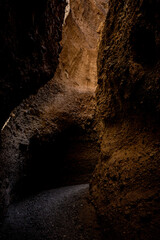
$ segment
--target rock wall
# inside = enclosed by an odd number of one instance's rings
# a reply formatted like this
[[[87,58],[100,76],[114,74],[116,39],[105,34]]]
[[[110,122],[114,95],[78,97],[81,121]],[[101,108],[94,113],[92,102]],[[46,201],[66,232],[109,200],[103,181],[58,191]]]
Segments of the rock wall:
[[[70,10],[68,10],[64,24],[62,41],[61,44],[63,49],[60,55],[60,61],[55,75],[59,82],[65,83],[69,88],[74,87],[82,91],[94,91],[97,83],[97,46],[102,25],[104,21],[107,12],[107,8],[108,0],[97,1],[90,0],[84,1],[76,0],[77,1],[70,0]]]
[[[122,240],[135,239],[158,240],[160,237],[160,214],[159,216],[160,206],[159,202],[160,186],[159,180],[160,174],[159,162],[160,154],[160,130],[159,126],[160,116],[160,87],[159,83],[160,79],[160,4],[158,0],[152,1],[147,0],[137,1],[128,0],[122,1],[113,0],[109,2],[109,10],[106,20],[99,49],[98,66],[97,109],[97,119],[99,123],[99,133],[101,144],[101,157],[94,173],[91,185],[91,196],[96,207],[106,234],[108,239],[124,239]]]
[[[93,95],[88,93],[80,93],[77,91],[64,92],[64,90],[56,86],[55,82],[49,82],[46,86],[39,90],[38,95],[30,97],[15,109],[9,122],[2,132],[2,146],[0,155],[2,160],[1,164],[3,171],[1,176],[6,198],[8,203],[18,197],[23,197],[27,194],[30,194],[42,190],[59,186],[88,182],[97,161],[99,151],[97,142],[97,135],[94,129],[94,121],[95,101]]]
[[[32,95],[12,111],[8,120],[1,133],[1,150],[0,154],[1,162],[1,178],[0,201],[2,211],[5,205],[10,204],[15,198],[41,190],[61,185],[83,183],[88,182],[95,165],[97,163],[99,152],[99,147],[97,141],[97,136],[94,119],[95,113],[95,105],[94,88],[87,87],[86,82],[87,77],[91,78],[92,85],[95,85],[96,77],[96,59],[97,55],[96,51],[96,47],[99,35],[97,32],[98,27],[105,18],[106,11],[104,7],[106,6],[106,1],[95,1],[87,0],[81,5],[79,0],[70,1],[71,11],[65,21],[63,28],[63,37],[62,44],[63,50],[60,55],[58,68],[53,79],[41,88],[36,95]],[[89,67],[86,63],[86,54],[82,54],[78,61],[76,57],[82,47],[82,53],[95,52],[89,56],[90,60],[94,62],[92,66],[92,71],[88,74]],[[79,6],[81,9],[81,20],[74,16]],[[81,68],[78,62],[86,64],[81,70]],[[92,41],[89,48],[89,36]],[[99,11],[100,17],[97,18],[97,11]],[[72,77],[76,74],[76,78]],[[88,25],[92,23],[91,27]]]
[[[0,110],[1,114],[0,121],[0,127],[2,128],[1,137],[1,147],[0,152],[1,156],[0,161],[0,220],[3,215],[4,206],[8,205],[9,201],[11,172],[13,172],[15,163],[11,159],[7,159],[8,154],[3,151],[4,146],[3,139],[3,130],[12,117],[16,117],[13,113],[9,114],[13,109],[16,106],[24,99],[38,90],[38,88],[52,78],[56,69],[58,62],[58,57],[61,49],[60,42],[62,35],[62,27],[65,9],[66,1],[54,1],[50,0],[46,1],[45,0],[39,1],[21,1],[17,0],[11,1],[10,0],[4,1],[0,1],[0,63],[1,67],[0,76]],[[13,138],[11,133],[9,136]],[[12,151],[12,145],[11,147],[10,152]],[[27,126],[28,122],[25,123]]]
[[[65,0],[58,1],[48,0],[43,0],[39,1],[35,0],[22,1],[18,0],[2,0],[0,3],[0,63],[1,67],[0,78],[0,109],[1,115],[0,122],[0,126],[2,126],[8,117],[10,112],[25,98],[39,90],[37,89],[52,78],[56,69],[58,62],[58,58],[61,48],[59,44],[61,38],[63,18],[64,16]]]

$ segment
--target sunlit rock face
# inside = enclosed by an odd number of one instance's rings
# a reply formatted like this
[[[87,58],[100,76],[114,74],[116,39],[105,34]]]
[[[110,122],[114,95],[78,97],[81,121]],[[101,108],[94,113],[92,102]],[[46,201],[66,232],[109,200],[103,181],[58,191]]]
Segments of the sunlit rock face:
[[[64,20],[63,24],[65,24],[65,22],[70,12],[71,7],[70,6],[70,0],[66,0],[66,4],[67,4],[65,9],[65,13]]]
[[[4,204],[8,204],[16,198],[38,191],[49,188],[58,186],[88,182],[95,165],[97,163],[99,152],[96,129],[94,120],[95,112],[95,105],[94,88],[96,81],[96,63],[98,38],[102,22],[104,21],[107,10],[106,1],[85,1],[81,2],[77,0],[75,1],[70,1],[70,9],[63,24],[63,38],[61,44],[63,48],[59,58],[60,65],[58,67],[54,78],[41,88],[36,95],[31,96],[13,110],[1,133],[1,166],[2,171],[1,178],[1,195],[0,200],[3,208]],[[90,83],[87,85],[88,78],[90,78]]]
[[[91,195],[100,217],[108,239],[121,239],[125,240],[132,239],[145,239],[149,240],[154,239],[159,239],[160,235],[160,230],[159,226],[160,222],[159,215],[160,206],[159,202],[160,186],[159,180],[160,176],[159,160],[160,158],[160,130],[159,126],[160,116],[160,52],[160,36],[159,32],[160,26],[160,6],[159,1],[116,1],[114,0],[109,2],[109,11],[106,20],[99,49],[98,64],[98,82],[97,95],[99,131],[101,144],[101,157],[95,171],[91,186]]]
[[[66,15],[63,32],[63,36],[61,44],[63,48],[60,57],[60,63],[56,72],[56,78],[60,81],[65,82],[70,87],[75,87],[80,90],[94,91],[97,83],[97,49],[98,41],[104,18],[107,12],[107,7],[108,1],[102,0],[104,1],[95,0],[97,1],[89,0],[85,1],[75,0],[77,1],[70,0],[66,13]]]
[[[28,0],[23,1],[17,0],[2,0],[0,3],[0,63],[1,67],[0,76],[0,109],[1,115],[0,122],[0,126],[2,126],[7,118],[11,110],[19,104],[23,99],[36,92],[40,86],[41,86],[53,77],[55,71],[58,63],[58,58],[61,48],[59,43],[61,39],[63,16],[64,18],[65,1],[63,0],[58,1],[48,0],[34,1]]]

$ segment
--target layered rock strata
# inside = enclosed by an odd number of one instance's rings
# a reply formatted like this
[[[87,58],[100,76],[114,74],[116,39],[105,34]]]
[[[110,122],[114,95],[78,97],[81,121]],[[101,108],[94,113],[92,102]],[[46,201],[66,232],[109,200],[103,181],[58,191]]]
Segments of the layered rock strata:
[[[160,152],[160,130],[159,126],[160,116],[160,39],[160,17],[159,13],[160,7],[159,1],[151,1],[147,0],[143,1],[116,1],[114,0],[109,2],[109,11],[106,20],[99,49],[98,64],[98,86],[96,96],[97,96],[98,112],[97,116],[99,124],[99,132],[101,144],[101,157],[95,171],[91,185],[91,195],[100,217],[108,239],[124,239],[122,240],[135,239],[158,240],[160,236],[159,223],[160,225],[160,206],[159,202],[160,198],[160,169],[159,164]]]

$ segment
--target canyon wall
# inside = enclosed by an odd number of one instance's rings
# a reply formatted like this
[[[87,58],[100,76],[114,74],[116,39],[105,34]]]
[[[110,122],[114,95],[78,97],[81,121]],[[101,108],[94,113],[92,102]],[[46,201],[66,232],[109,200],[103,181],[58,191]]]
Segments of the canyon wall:
[[[63,0],[43,0],[39,1],[35,0],[22,1],[18,0],[1,0],[0,5],[0,63],[1,67],[0,78],[0,109],[1,115],[0,122],[0,126],[2,126],[13,108],[17,106],[23,99],[36,92],[40,86],[41,86],[53,77],[58,62],[58,58],[61,48],[59,43],[61,39],[62,25],[64,15],[65,1]]]
[[[55,71],[58,63],[58,57],[61,49],[60,42],[62,35],[62,27],[66,4],[65,1],[55,1],[49,0],[35,1],[21,1],[17,0],[11,1],[10,0],[4,1],[0,1],[0,62],[1,66],[0,77],[0,110],[1,114],[0,121],[1,132],[0,165],[0,219],[2,218],[5,207],[9,202],[8,196],[10,193],[10,184],[11,172],[14,172],[14,168],[15,162],[8,158],[8,154],[3,151],[4,146],[3,139],[3,129],[12,117],[16,116],[13,113],[9,114],[20,102],[31,94],[35,93],[39,88],[41,86],[53,77]],[[11,132],[7,137],[13,138]],[[10,149],[10,153],[12,150],[12,145]]]
[[[97,141],[97,134],[94,121],[95,115],[95,102],[94,89],[97,73],[97,67],[96,63],[97,57],[97,50],[96,48],[99,36],[97,32],[105,18],[107,1],[97,1],[87,0],[81,5],[79,0],[70,1],[71,9],[68,16],[63,23],[63,38],[61,44],[63,48],[59,58],[59,65],[53,78],[46,84],[38,90],[37,94],[33,95],[26,99],[17,107],[12,111],[9,118],[1,132],[1,150],[0,154],[1,162],[1,179],[0,201],[2,209],[16,199],[41,190],[64,185],[83,183],[88,182],[90,178],[98,159],[99,153],[99,147]],[[91,84],[87,86],[87,80],[88,76],[91,80]],[[92,64],[92,70],[87,65],[89,60]],[[89,46],[89,37],[92,39],[91,46]],[[84,54],[79,58],[80,51]],[[97,12],[99,12],[99,16],[97,19]],[[81,9],[80,14],[77,8]],[[81,16],[80,20],[77,19]]]
[[[159,125],[160,117],[160,34],[160,3],[158,0],[152,1],[147,0],[135,1],[130,0],[120,1],[113,0],[109,2],[109,10],[106,20],[99,49],[98,62],[98,85],[96,94],[97,100],[97,120],[99,124],[99,133],[101,144],[101,156],[93,176],[90,189],[93,202],[96,207],[106,234],[107,239],[124,239],[122,240],[135,239],[158,240],[160,236],[160,174],[159,160],[160,156],[160,129]]]
[[[65,85],[69,87],[74,87],[82,91],[94,91],[97,83],[97,43],[99,39],[99,35],[106,15],[107,11],[108,0],[97,1],[89,0],[85,1],[85,0],[79,1],[81,0],[71,1],[70,2],[70,8],[68,8],[67,16],[64,23],[63,34],[61,43],[63,48],[60,57],[60,62],[57,69],[55,76],[59,82],[65,82]]]

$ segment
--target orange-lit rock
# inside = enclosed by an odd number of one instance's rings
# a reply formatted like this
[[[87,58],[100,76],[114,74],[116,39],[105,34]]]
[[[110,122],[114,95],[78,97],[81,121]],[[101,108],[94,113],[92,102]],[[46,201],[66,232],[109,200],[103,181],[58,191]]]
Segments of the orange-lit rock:
[[[70,0],[70,12],[68,8],[67,17],[65,20],[63,31],[63,36],[61,44],[63,49],[60,55],[60,62],[56,72],[55,77],[59,81],[64,83],[69,87],[74,87],[82,91],[94,91],[97,83],[97,47],[102,24],[103,24],[107,10],[107,1],[103,0],[104,1],[82,0],[83,1],[77,0],[76,1]]]
[[[97,100],[98,107],[97,112],[101,145],[101,157],[94,174],[91,186],[91,194],[96,207],[107,235],[106,239],[121,239],[126,240],[133,239],[140,240],[144,239],[149,240],[158,240],[160,237],[160,217],[159,213],[160,209],[159,199],[160,189],[160,170],[159,166],[160,152],[160,130],[159,126],[160,116],[160,87],[159,83],[160,77],[160,37],[159,33],[160,25],[160,17],[159,12],[160,6],[159,1],[118,1],[114,0],[109,2],[109,10],[105,24],[99,49],[98,64],[98,77]]]

